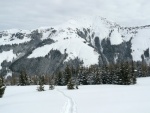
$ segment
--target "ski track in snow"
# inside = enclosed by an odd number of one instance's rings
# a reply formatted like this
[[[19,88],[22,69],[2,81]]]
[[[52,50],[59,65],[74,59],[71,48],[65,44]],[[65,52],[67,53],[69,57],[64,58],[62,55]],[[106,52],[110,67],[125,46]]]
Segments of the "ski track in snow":
[[[67,101],[64,106],[60,112],[61,113],[77,113],[77,108],[75,103],[73,99],[65,94],[65,93],[59,90],[56,91],[60,92],[66,99],[67,97]]]

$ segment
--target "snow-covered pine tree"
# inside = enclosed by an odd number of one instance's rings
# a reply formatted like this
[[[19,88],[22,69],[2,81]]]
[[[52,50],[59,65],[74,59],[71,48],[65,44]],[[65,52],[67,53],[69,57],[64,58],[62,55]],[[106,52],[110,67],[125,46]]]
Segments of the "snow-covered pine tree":
[[[142,77],[143,75],[141,65],[142,65],[141,62],[136,62],[137,73],[137,77]]]
[[[22,86],[27,85],[28,81],[27,75],[25,71],[21,71],[20,73],[19,80],[19,85],[21,85]]]
[[[142,69],[142,77],[144,77],[148,76],[148,68],[147,64],[143,61],[141,65]]]
[[[69,90],[74,89],[74,85],[72,81],[72,79],[69,79],[67,86],[67,90],[68,88]]]
[[[78,75],[79,85],[82,84],[82,79],[83,71],[83,67],[79,67]]]
[[[131,66],[131,77],[132,79],[131,84],[136,84],[136,77],[135,72],[134,63],[132,59]]]
[[[122,62],[120,66],[118,63],[119,66],[116,73],[117,77],[118,77],[117,84],[122,85],[123,85],[123,77],[124,73],[123,68],[123,64]]]
[[[79,82],[78,73],[79,71],[77,67],[75,70],[75,85],[76,89],[80,89],[78,88]]]
[[[106,72],[107,73],[106,78],[106,83],[108,84],[112,84],[112,79],[113,73],[112,69],[113,70],[112,68],[112,64],[110,64],[109,63],[108,68]]]
[[[16,85],[17,84],[17,80],[15,75],[13,74],[12,73],[11,80],[11,85]]]
[[[81,74],[80,83],[83,85],[88,85],[88,79],[87,81],[88,76],[87,78],[88,72],[88,70],[84,68],[83,69]]]
[[[99,67],[98,69],[97,67],[96,72],[95,76],[96,75],[95,77],[94,84],[102,84],[102,76],[101,78],[102,73]]]
[[[123,62],[124,68],[123,67],[124,71],[123,82],[123,85],[129,85],[130,83],[131,76],[130,73],[129,66],[128,62],[125,62],[124,64]]]
[[[40,76],[39,79],[39,86],[37,88],[38,91],[44,91],[44,79],[43,81],[44,77],[45,76]]]
[[[6,86],[5,86],[2,78],[0,78],[0,97],[1,99],[3,95],[5,90]]]
[[[128,78],[129,75],[128,62],[124,63],[124,62],[121,63],[120,72],[120,85],[127,85],[129,81],[128,79],[129,77]]]
[[[108,69],[109,70],[108,73],[108,79],[107,77],[108,80],[108,84],[113,84],[113,80],[114,72],[115,68],[114,70],[114,65],[113,64],[109,64]]]
[[[64,72],[65,78],[65,85],[67,85],[69,81],[72,76],[71,73],[71,68],[70,70],[69,65],[67,65],[65,69],[65,74]]]
[[[56,75],[55,79],[56,85],[60,86],[64,85],[62,83],[63,75],[62,77],[62,72],[60,70]]]
[[[95,83],[96,74],[92,72],[93,73],[89,73],[89,71],[86,75],[87,80],[87,84],[90,85],[95,84],[94,81]]]
[[[55,80],[54,79],[50,79],[49,85],[49,89],[52,90],[55,88],[54,86],[55,82],[54,84]]]
[[[119,79],[120,69],[118,64],[115,64],[114,67],[112,79],[112,84],[119,84]]]
[[[34,85],[38,85],[38,77],[39,76],[35,75],[32,77],[33,83]]]
[[[107,74],[108,68],[105,64],[105,66],[103,66],[102,71],[102,82],[103,84],[107,84]]]
[[[56,81],[55,83],[56,78],[55,80],[54,76],[49,76],[48,81],[49,86],[49,90],[53,90],[55,87],[54,88]]]
[[[138,77],[142,77],[143,76],[142,69],[140,66],[138,69]]]

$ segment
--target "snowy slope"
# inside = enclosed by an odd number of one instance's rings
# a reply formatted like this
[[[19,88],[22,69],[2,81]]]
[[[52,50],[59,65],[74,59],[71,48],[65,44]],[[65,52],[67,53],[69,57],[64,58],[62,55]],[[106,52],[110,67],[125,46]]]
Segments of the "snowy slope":
[[[34,50],[30,56],[28,56],[28,58],[32,58],[43,57],[48,54],[50,50],[59,50],[62,54],[67,53],[68,55],[67,59],[65,60],[67,61],[71,59],[74,59],[78,57],[82,60],[84,61],[84,65],[86,66],[90,66],[92,64],[97,64],[98,62],[98,53],[94,51],[94,48],[89,47],[87,42],[86,44],[85,41],[85,40],[79,37],[76,32],[75,30],[67,28],[66,30],[60,29],[59,29],[57,33],[50,38],[56,42],[54,43],[49,45],[45,45]]]
[[[8,86],[4,95],[0,100],[0,113],[149,113],[150,111],[150,99],[149,97],[150,93],[149,88],[150,90],[150,78],[139,78],[136,85],[123,86],[115,85],[107,85],[79,86],[79,90],[68,90],[67,91],[66,86],[60,87],[62,86],[56,86],[55,90],[48,90],[48,86],[45,87],[46,91],[42,92],[37,92],[36,90],[36,86]]]
[[[0,64],[4,61],[4,60],[9,61],[7,62],[11,61],[17,57],[13,52],[13,50],[9,50],[11,51],[5,51],[0,54]],[[2,68],[1,65],[0,66],[0,70]]]
[[[141,56],[144,51],[149,48],[150,48],[150,32],[149,34],[150,28],[148,29],[143,29],[139,30],[136,36],[136,38],[133,38],[132,43],[132,50],[134,50],[132,54],[133,57],[135,61],[137,61],[141,60]]]

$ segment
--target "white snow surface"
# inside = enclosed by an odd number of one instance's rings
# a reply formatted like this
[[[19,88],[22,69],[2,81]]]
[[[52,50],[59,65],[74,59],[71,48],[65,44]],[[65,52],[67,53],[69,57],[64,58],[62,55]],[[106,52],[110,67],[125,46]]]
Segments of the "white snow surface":
[[[98,36],[100,39],[101,40],[108,37],[108,36],[110,29],[110,25],[106,24],[106,21],[105,21],[100,18],[95,18],[92,25],[92,31],[95,32],[95,36]]]
[[[11,51],[4,51],[1,53],[0,54],[0,64],[4,61],[5,60],[9,62],[10,61],[14,61],[12,60],[16,58],[16,56],[13,52],[13,50],[9,50]],[[2,68],[1,65],[0,66],[0,70]]]
[[[122,43],[123,41],[123,40],[120,33],[118,33],[117,29],[113,29],[115,30],[112,32],[110,40],[112,45],[117,45]]]
[[[5,35],[1,37],[3,38],[0,38],[0,45],[7,45],[18,44],[27,42],[31,40],[28,36],[27,38],[26,35],[27,34],[31,33],[31,31],[27,30],[11,29],[9,30],[8,30],[1,32]],[[23,39],[19,39],[14,36],[11,36],[14,34],[19,33],[17,32],[24,34],[25,34],[24,38]]]
[[[15,38],[17,39],[11,41],[11,39],[7,38],[11,36],[6,37],[8,36],[1,38],[0,41],[0,45],[7,45],[18,44],[27,42],[31,40],[32,39],[30,39],[27,37],[26,37],[22,39]]]
[[[44,86],[46,91],[42,92],[35,91],[37,86],[7,86],[5,93],[3,97],[4,98],[0,98],[0,113],[150,113],[150,97],[149,99],[150,93],[150,77],[146,77],[148,78],[139,78],[136,85],[122,86],[124,85],[95,85],[79,86],[79,90],[68,90],[67,91],[66,86],[56,86],[54,90],[48,90],[48,86]]]
[[[144,52],[146,50],[149,48],[150,48],[150,32],[149,34],[150,29],[143,29],[139,30],[135,38],[133,38],[132,43],[132,50],[133,50],[132,54],[134,61],[141,61],[141,56]],[[149,52],[150,54],[150,51]]]

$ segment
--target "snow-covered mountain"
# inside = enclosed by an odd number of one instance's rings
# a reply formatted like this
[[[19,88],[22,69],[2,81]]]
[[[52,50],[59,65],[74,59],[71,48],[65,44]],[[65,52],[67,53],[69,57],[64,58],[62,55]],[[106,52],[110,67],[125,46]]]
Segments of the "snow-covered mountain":
[[[118,62],[124,60],[129,60],[133,59],[135,61],[140,61],[144,60],[149,64],[150,32],[150,25],[145,26],[133,27],[122,27],[119,25],[104,18],[100,17],[94,17],[90,18],[86,18],[74,20],[73,19],[61,25],[52,27],[45,27],[32,30],[21,30],[13,29],[0,32],[0,67],[1,73],[6,74],[6,70],[10,70],[14,72],[18,72],[24,69],[31,75],[38,74],[36,75],[43,74],[50,74],[56,71],[67,63],[71,63],[73,65],[77,65],[82,61],[84,66],[88,66],[96,64],[102,65],[107,63],[114,62]]]

